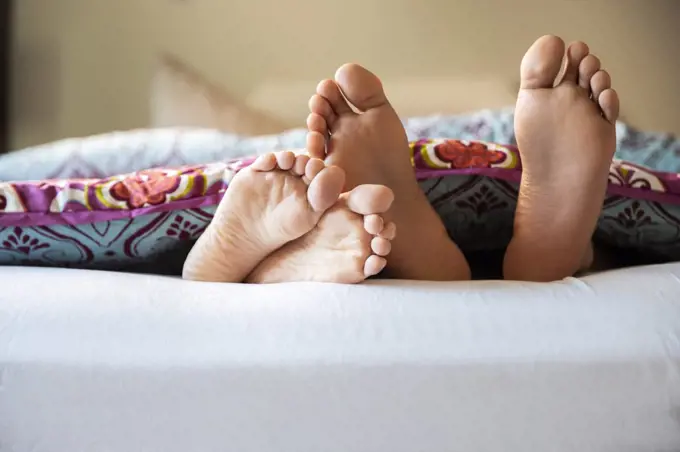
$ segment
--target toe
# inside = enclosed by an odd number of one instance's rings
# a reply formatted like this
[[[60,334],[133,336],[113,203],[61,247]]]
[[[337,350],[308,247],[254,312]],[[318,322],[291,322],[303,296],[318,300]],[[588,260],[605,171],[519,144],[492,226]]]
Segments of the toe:
[[[586,90],[590,90],[590,83],[592,78],[595,73],[600,70],[601,64],[600,60],[596,56],[589,54],[582,60],[579,66],[579,75],[578,80],[579,86]]]
[[[276,157],[274,153],[268,153],[260,156],[250,165],[250,168],[257,171],[271,171],[277,166],[277,161]]]
[[[590,87],[592,94],[592,98],[597,101],[601,93],[607,89],[611,88],[611,79],[607,71],[603,70],[600,70],[595,73],[591,79]]]
[[[522,60],[520,71],[522,89],[530,89],[551,88],[553,85],[562,65],[564,54],[565,44],[561,38],[552,35],[548,35],[540,38],[529,48]]]
[[[386,259],[382,257],[375,255],[371,255],[366,259],[364,266],[364,273],[365,277],[370,277],[376,275],[382,271],[385,267],[387,263]]]
[[[567,49],[567,59],[565,72],[562,81],[565,81],[573,83],[579,83],[579,69],[582,62],[589,53],[589,47],[584,43],[579,41],[570,44]]]
[[[323,160],[325,157],[326,137],[320,133],[315,131],[311,131],[307,133],[306,140],[306,150],[310,157],[317,159]]]
[[[328,100],[324,97],[318,94],[314,94],[310,99],[308,105],[311,113],[322,117],[326,122],[326,127],[331,127],[337,119],[337,115]],[[329,87],[324,89],[329,92],[334,88]],[[335,86],[335,90],[341,96],[338,90],[337,86]],[[334,85],[336,84],[331,81],[327,81]]]
[[[304,175],[306,183],[310,183],[326,166],[322,159],[315,158],[310,158],[306,165]]]
[[[308,131],[313,132],[317,132],[324,136],[328,135],[328,124],[326,120],[320,114],[314,113],[310,113],[306,119],[306,123]]]
[[[382,237],[388,240],[394,240],[396,237],[397,231],[396,224],[393,222],[389,222],[384,226],[383,230],[379,232],[378,236]]]
[[[307,164],[311,158],[306,155],[297,155],[295,158],[295,162],[291,171],[297,176],[304,176]]]
[[[314,178],[310,178],[311,180],[307,193],[307,197],[310,205],[315,212],[322,212],[326,210],[336,203],[344,186],[345,180],[345,171],[336,166],[330,166],[322,169]]]
[[[332,110],[333,114],[338,116],[353,113],[351,108],[344,97],[337,84],[332,80],[323,80],[317,87],[317,92],[318,96],[325,100]],[[310,100],[310,108],[311,106],[311,99]],[[329,120],[329,127],[331,124]]]
[[[345,64],[336,71],[335,80],[348,100],[360,111],[365,111],[382,106],[388,103],[382,84],[376,75],[359,65],[355,64]]]
[[[391,206],[394,199],[394,194],[392,190],[385,186],[381,185],[375,185],[365,184],[356,187],[346,194],[347,204],[350,210],[361,215],[367,215],[387,212]]]
[[[296,157],[294,153],[290,151],[283,151],[275,153],[277,165],[281,170],[287,171],[292,169],[295,163]]]
[[[619,112],[619,100],[618,95],[614,89],[609,88],[604,90],[598,97],[598,102],[603,113],[606,119],[611,123],[615,123],[618,118]]]
[[[371,242],[371,249],[374,254],[380,256],[386,256],[390,253],[391,249],[391,242],[388,240],[381,237],[374,237]]]
[[[384,228],[384,222],[381,216],[376,214],[366,215],[364,218],[364,228],[368,233],[372,235],[379,235]]]

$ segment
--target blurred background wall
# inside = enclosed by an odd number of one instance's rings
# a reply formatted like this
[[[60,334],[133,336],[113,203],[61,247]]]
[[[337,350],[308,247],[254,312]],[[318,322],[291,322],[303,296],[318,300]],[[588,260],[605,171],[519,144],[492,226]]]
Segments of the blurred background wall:
[[[162,54],[171,54],[231,95],[236,102],[257,103],[259,108],[275,105],[270,114],[280,116],[287,126],[303,125],[308,96],[317,80],[332,75],[336,67],[345,61],[361,62],[382,76],[388,86],[415,97],[419,90],[447,90],[442,80],[456,80],[459,85],[485,78],[503,81],[512,90],[516,89],[519,60],[534,38],[547,32],[587,41],[613,75],[614,83],[622,97],[623,119],[644,129],[680,132],[680,0],[474,0],[345,0],[341,2],[305,0],[17,0],[15,7],[13,81],[13,146],[17,148],[57,139],[149,125],[151,82]]]

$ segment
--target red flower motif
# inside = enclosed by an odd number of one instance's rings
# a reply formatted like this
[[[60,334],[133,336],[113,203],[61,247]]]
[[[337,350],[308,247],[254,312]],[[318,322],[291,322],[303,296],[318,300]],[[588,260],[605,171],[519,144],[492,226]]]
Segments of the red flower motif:
[[[506,157],[505,153],[498,151],[491,151],[485,144],[478,142],[471,142],[467,145],[460,141],[454,140],[448,140],[434,147],[435,153],[440,160],[451,163],[453,168],[457,169],[474,168],[488,168],[493,164],[501,163]]]
[[[145,205],[156,205],[163,204],[166,200],[166,195],[176,188],[180,178],[177,176],[170,176],[159,170],[145,170],[134,174],[128,178],[114,184],[110,189],[111,196],[117,199],[126,202],[129,208],[139,208]]]

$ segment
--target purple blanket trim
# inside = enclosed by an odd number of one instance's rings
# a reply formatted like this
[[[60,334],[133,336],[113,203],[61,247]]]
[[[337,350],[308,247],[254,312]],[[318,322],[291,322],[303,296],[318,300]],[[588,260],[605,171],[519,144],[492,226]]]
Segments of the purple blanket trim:
[[[62,212],[16,212],[0,214],[0,227],[15,226],[41,226],[65,224],[73,225],[138,217],[149,214],[211,206],[217,204],[222,198],[227,185],[223,183],[210,187],[210,194],[136,209],[104,210],[97,210]],[[609,183],[607,194],[614,195],[629,198],[669,204],[680,205],[680,178],[676,174],[653,172],[654,176],[658,177],[666,186],[669,192],[660,192],[638,187],[634,188]],[[418,168],[415,173],[418,180],[448,176],[484,176],[519,184],[522,171],[497,168],[480,168],[440,170]]]
[[[0,227],[19,226],[31,227],[35,226],[88,224],[97,222],[133,218],[149,214],[190,209],[217,205],[223,196],[223,192],[200,197],[179,200],[164,204],[147,206],[142,208],[131,209],[63,212],[17,212],[0,214]]]

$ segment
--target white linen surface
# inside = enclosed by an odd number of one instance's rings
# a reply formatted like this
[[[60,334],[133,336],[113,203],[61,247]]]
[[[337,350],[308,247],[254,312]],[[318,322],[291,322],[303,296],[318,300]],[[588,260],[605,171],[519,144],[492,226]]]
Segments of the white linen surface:
[[[377,281],[355,286],[316,284],[246,285],[193,283],[167,277],[62,269],[0,268],[0,451],[112,451],[365,452],[512,451],[675,451],[680,449],[680,263],[609,272],[550,284],[498,282],[444,283]]]

